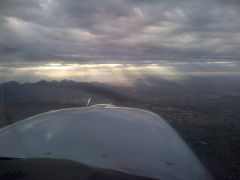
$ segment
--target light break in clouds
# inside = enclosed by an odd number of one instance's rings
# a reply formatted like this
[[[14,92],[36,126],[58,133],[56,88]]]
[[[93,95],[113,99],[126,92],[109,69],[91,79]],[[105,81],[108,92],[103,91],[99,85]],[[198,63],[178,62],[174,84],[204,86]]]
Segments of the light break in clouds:
[[[105,78],[110,71],[102,72],[99,68],[104,64],[109,64],[108,68],[115,72],[116,68],[111,67],[111,64],[122,64],[122,72],[129,72],[129,64],[138,68],[141,63],[147,72],[152,74],[151,64],[158,64],[158,61],[180,63],[189,62],[187,70],[178,65],[163,69],[161,65],[154,72],[177,76],[181,72],[193,74],[189,67],[195,68],[192,64],[200,62],[234,62],[238,63],[240,55],[240,0],[234,0],[0,0],[0,71],[1,81],[12,79],[20,79],[24,77],[26,82],[37,75],[37,79],[48,77],[59,79],[65,77],[73,79],[74,69],[78,69],[79,79],[97,72],[102,73]],[[219,71],[231,74],[240,72],[232,67],[234,71],[229,71],[229,66],[224,65],[224,71],[221,65],[208,68],[210,74]],[[61,66],[55,66],[59,73],[48,67],[50,63],[61,64]],[[97,63],[98,70],[90,66],[86,69],[85,65]],[[194,72],[201,75],[202,69],[198,69]]]

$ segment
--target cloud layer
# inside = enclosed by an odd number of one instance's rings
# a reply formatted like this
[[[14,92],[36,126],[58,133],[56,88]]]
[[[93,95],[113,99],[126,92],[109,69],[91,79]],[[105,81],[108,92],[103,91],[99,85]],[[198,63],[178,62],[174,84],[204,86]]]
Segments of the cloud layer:
[[[240,54],[240,0],[187,0],[183,1],[175,0],[71,0],[0,0],[0,64],[7,64],[23,62],[28,63],[57,61],[82,63],[91,61],[95,62],[110,61],[133,61],[135,62],[153,60],[196,61],[209,60],[223,60],[228,61],[239,60]]]

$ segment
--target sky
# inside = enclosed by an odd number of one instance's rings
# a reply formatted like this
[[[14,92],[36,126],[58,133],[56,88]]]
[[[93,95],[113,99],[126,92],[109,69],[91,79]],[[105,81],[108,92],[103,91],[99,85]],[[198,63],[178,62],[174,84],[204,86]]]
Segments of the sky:
[[[129,71],[129,66],[145,68],[148,73],[155,72],[176,75],[184,68],[183,72],[193,71],[178,65],[187,62],[192,67],[201,62],[208,66],[212,62],[219,62],[218,66],[214,65],[210,66],[209,73],[222,72],[222,65],[226,66],[225,72],[240,73],[233,67],[233,63],[238,64],[240,53],[240,0],[234,0],[20,0],[0,0],[0,81],[19,79],[31,80],[31,74],[39,79],[49,77],[56,78],[73,77],[74,69],[81,72],[77,78],[84,77],[83,72],[93,74],[102,68],[106,70],[105,75],[110,70],[115,71],[115,64],[121,73]],[[158,69],[149,70],[149,66],[158,64]],[[142,73],[141,69],[137,74]],[[174,63],[170,67],[169,63]]]

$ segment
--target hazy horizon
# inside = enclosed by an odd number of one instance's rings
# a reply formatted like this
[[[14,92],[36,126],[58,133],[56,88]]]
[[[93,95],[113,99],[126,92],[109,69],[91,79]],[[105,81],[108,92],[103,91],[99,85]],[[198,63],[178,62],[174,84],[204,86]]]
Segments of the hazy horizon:
[[[90,63],[86,64],[70,63],[71,64],[63,63],[50,63],[46,64],[42,63],[38,65],[39,64],[20,64],[16,66],[10,67],[5,66],[0,67],[0,83],[11,81],[17,81],[22,83],[27,82],[35,82],[41,80],[72,80],[80,82],[94,82],[92,81],[107,83],[115,83],[130,85],[138,79],[144,78],[150,76],[156,78],[165,79],[170,81],[177,82],[185,79],[189,77],[208,77],[217,76],[221,77],[228,76],[240,76],[240,64],[235,61],[229,62],[225,61],[205,62],[179,62],[157,61],[151,61],[153,62],[129,63],[122,64],[120,63]]]

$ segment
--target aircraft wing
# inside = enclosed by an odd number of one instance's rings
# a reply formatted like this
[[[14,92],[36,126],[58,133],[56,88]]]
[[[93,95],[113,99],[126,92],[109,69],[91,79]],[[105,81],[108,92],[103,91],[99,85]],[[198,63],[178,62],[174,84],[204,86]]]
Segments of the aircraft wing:
[[[89,166],[114,170],[139,176],[164,180],[204,180],[211,179],[211,177],[204,167],[175,131],[159,116],[148,111],[132,108],[119,107],[108,105],[97,105],[89,107],[67,109],[49,112],[28,118],[1,129],[0,132],[0,157],[7,157],[30,158],[57,158],[71,160],[82,163]]]

